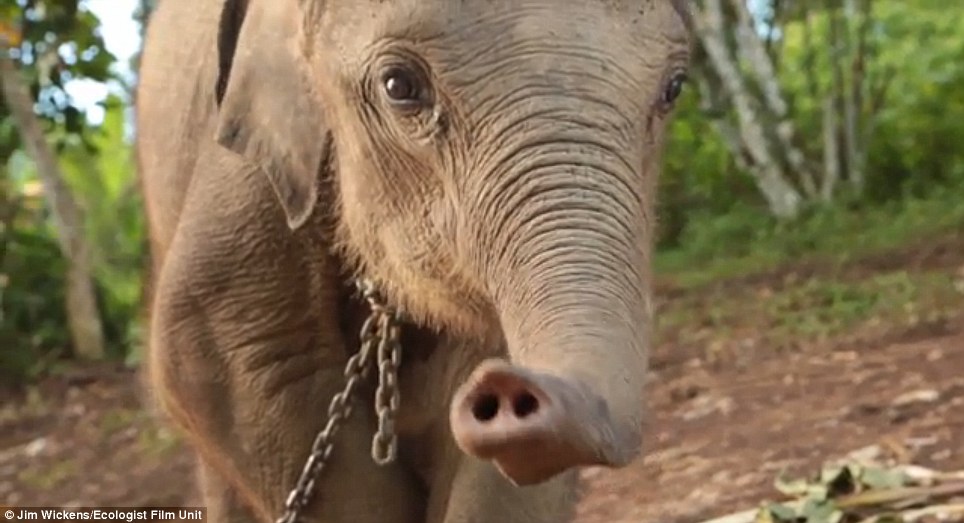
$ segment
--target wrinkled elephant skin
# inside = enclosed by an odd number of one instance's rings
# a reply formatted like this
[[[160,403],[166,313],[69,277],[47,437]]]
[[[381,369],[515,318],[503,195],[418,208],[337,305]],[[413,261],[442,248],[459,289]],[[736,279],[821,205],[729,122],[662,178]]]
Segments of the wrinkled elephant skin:
[[[303,520],[332,523],[560,523],[571,517],[578,469],[583,466],[623,467],[640,454],[646,352],[651,310],[649,266],[656,182],[665,130],[685,74],[690,48],[685,0],[164,0],[151,17],[137,92],[137,149],[153,254],[148,363],[150,389],[158,405],[196,451],[210,521],[272,521],[280,515],[326,416],[328,402],[343,387],[345,362],[358,348],[358,329],[367,313],[350,286],[355,275],[372,280],[391,308],[404,312],[397,461],[381,468],[370,457],[371,436],[377,427],[371,382],[360,388]]]

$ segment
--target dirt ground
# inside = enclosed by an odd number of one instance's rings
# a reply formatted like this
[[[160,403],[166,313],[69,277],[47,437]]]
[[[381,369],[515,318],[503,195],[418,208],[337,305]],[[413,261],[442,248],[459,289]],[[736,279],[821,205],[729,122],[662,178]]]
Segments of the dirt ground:
[[[761,500],[774,497],[773,481],[784,469],[792,475],[808,474],[825,462],[875,444],[887,454],[896,454],[903,461],[944,470],[964,470],[964,320],[954,323],[953,333],[911,341],[818,350],[755,362],[743,368],[712,370],[698,360],[658,370],[652,384],[648,455],[634,466],[615,472],[590,471],[590,493],[581,506],[579,523],[697,522],[758,505]]]
[[[903,461],[944,470],[964,470],[964,314],[911,328],[874,330],[862,335],[835,338],[780,351],[753,350],[748,357],[707,358],[705,351],[680,346],[670,336],[654,351],[649,386],[649,418],[646,457],[624,470],[586,469],[586,495],[579,508],[578,523],[693,523],[757,505],[774,496],[773,479],[782,471],[809,473],[825,462],[873,444]],[[23,393],[8,396],[0,408],[0,501],[8,505],[73,506],[196,506],[191,457],[167,431],[156,426],[141,406],[137,374],[118,366],[80,368],[47,380]],[[964,267],[959,258],[949,265]]]

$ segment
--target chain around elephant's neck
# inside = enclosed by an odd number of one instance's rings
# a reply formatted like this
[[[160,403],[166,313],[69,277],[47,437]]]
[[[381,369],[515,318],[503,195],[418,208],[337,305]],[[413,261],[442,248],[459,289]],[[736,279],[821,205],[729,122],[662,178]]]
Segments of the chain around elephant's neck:
[[[369,280],[356,280],[356,286],[369,306],[370,312],[361,329],[359,351],[350,357],[344,371],[345,382],[343,388],[330,401],[326,425],[317,435],[312,445],[310,454],[295,486],[285,499],[285,512],[276,523],[296,523],[312,498],[317,481],[332,453],[334,437],[344,422],[352,413],[351,399],[359,382],[367,378],[372,368],[377,372],[378,382],[374,404],[378,419],[378,428],[372,440],[372,458],[378,465],[387,465],[395,460],[397,453],[397,437],[394,430],[394,422],[399,406],[398,369],[401,364],[402,350],[399,339],[400,333],[400,322],[396,312],[390,309]]]

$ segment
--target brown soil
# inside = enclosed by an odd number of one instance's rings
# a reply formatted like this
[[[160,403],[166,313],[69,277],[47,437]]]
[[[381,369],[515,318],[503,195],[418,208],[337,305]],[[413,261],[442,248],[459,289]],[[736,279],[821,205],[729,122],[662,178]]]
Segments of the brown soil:
[[[591,494],[581,506],[579,523],[697,522],[755,506],[774,495],[773,481],[784,469],[792,476],[808,475],[824,463],[873,444],[905,461],[945,470],[964,470],[964,320],[955,322],[954,333],[917,342],[855,347],[842,350],[817,350],[760,361],[741,369],[710,370],[697,359],[678,367],[664,369],[652,380],[649,451],[643,460],[623,471],[590,471]]]
[[[646,456],[623,471],[586,470],[587,495],[580,506],[578,523],[692,523],[756,505],[774,494],[772,481],[784,469],[795,475],[810,473],[825,462],[873,444],[904,461],[945,470],[964,470],[964,315],[932,325],[808,344],[791,351],[752,351],[753,357],[708,362],[699,350],[678,350],[672,336],[654,352],[649,391],[649,420]],[[190,455],[142,409],[137,374],[117,366],[99,366],[71,370],[70,374],[51,377],[27,391],[8,396],[0,408],[0,501],[8,505],[187,506],[197,503]],[[921,259],[919,250],[912,251],[919,266],[960,267],[962,249],[943,249]],[[853,272],[880,270],[872,259],[867,266],[853,268]],[[896,263],[893,256],[876,260],[888,267]],[[740,282],[745,286],[760,285],[760,278]],[[785,275],[773,274],[770,281],[779,281]]]

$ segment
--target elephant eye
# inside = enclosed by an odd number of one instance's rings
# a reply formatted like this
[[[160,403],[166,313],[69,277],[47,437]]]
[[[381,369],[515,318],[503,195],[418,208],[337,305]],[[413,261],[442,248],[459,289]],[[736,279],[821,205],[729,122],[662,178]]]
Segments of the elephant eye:
[[[382,77],[382,88],[391,103],[407,106],[421,102],[422,96],[423,88],[420,76],[411,70],[400,66],[393,66],[386,71]]]
[[[680,95],[687,79],[686,73],[676,73],[671,79],[665,88],[662,97],[662,102],[666,105],[672,105]]]

